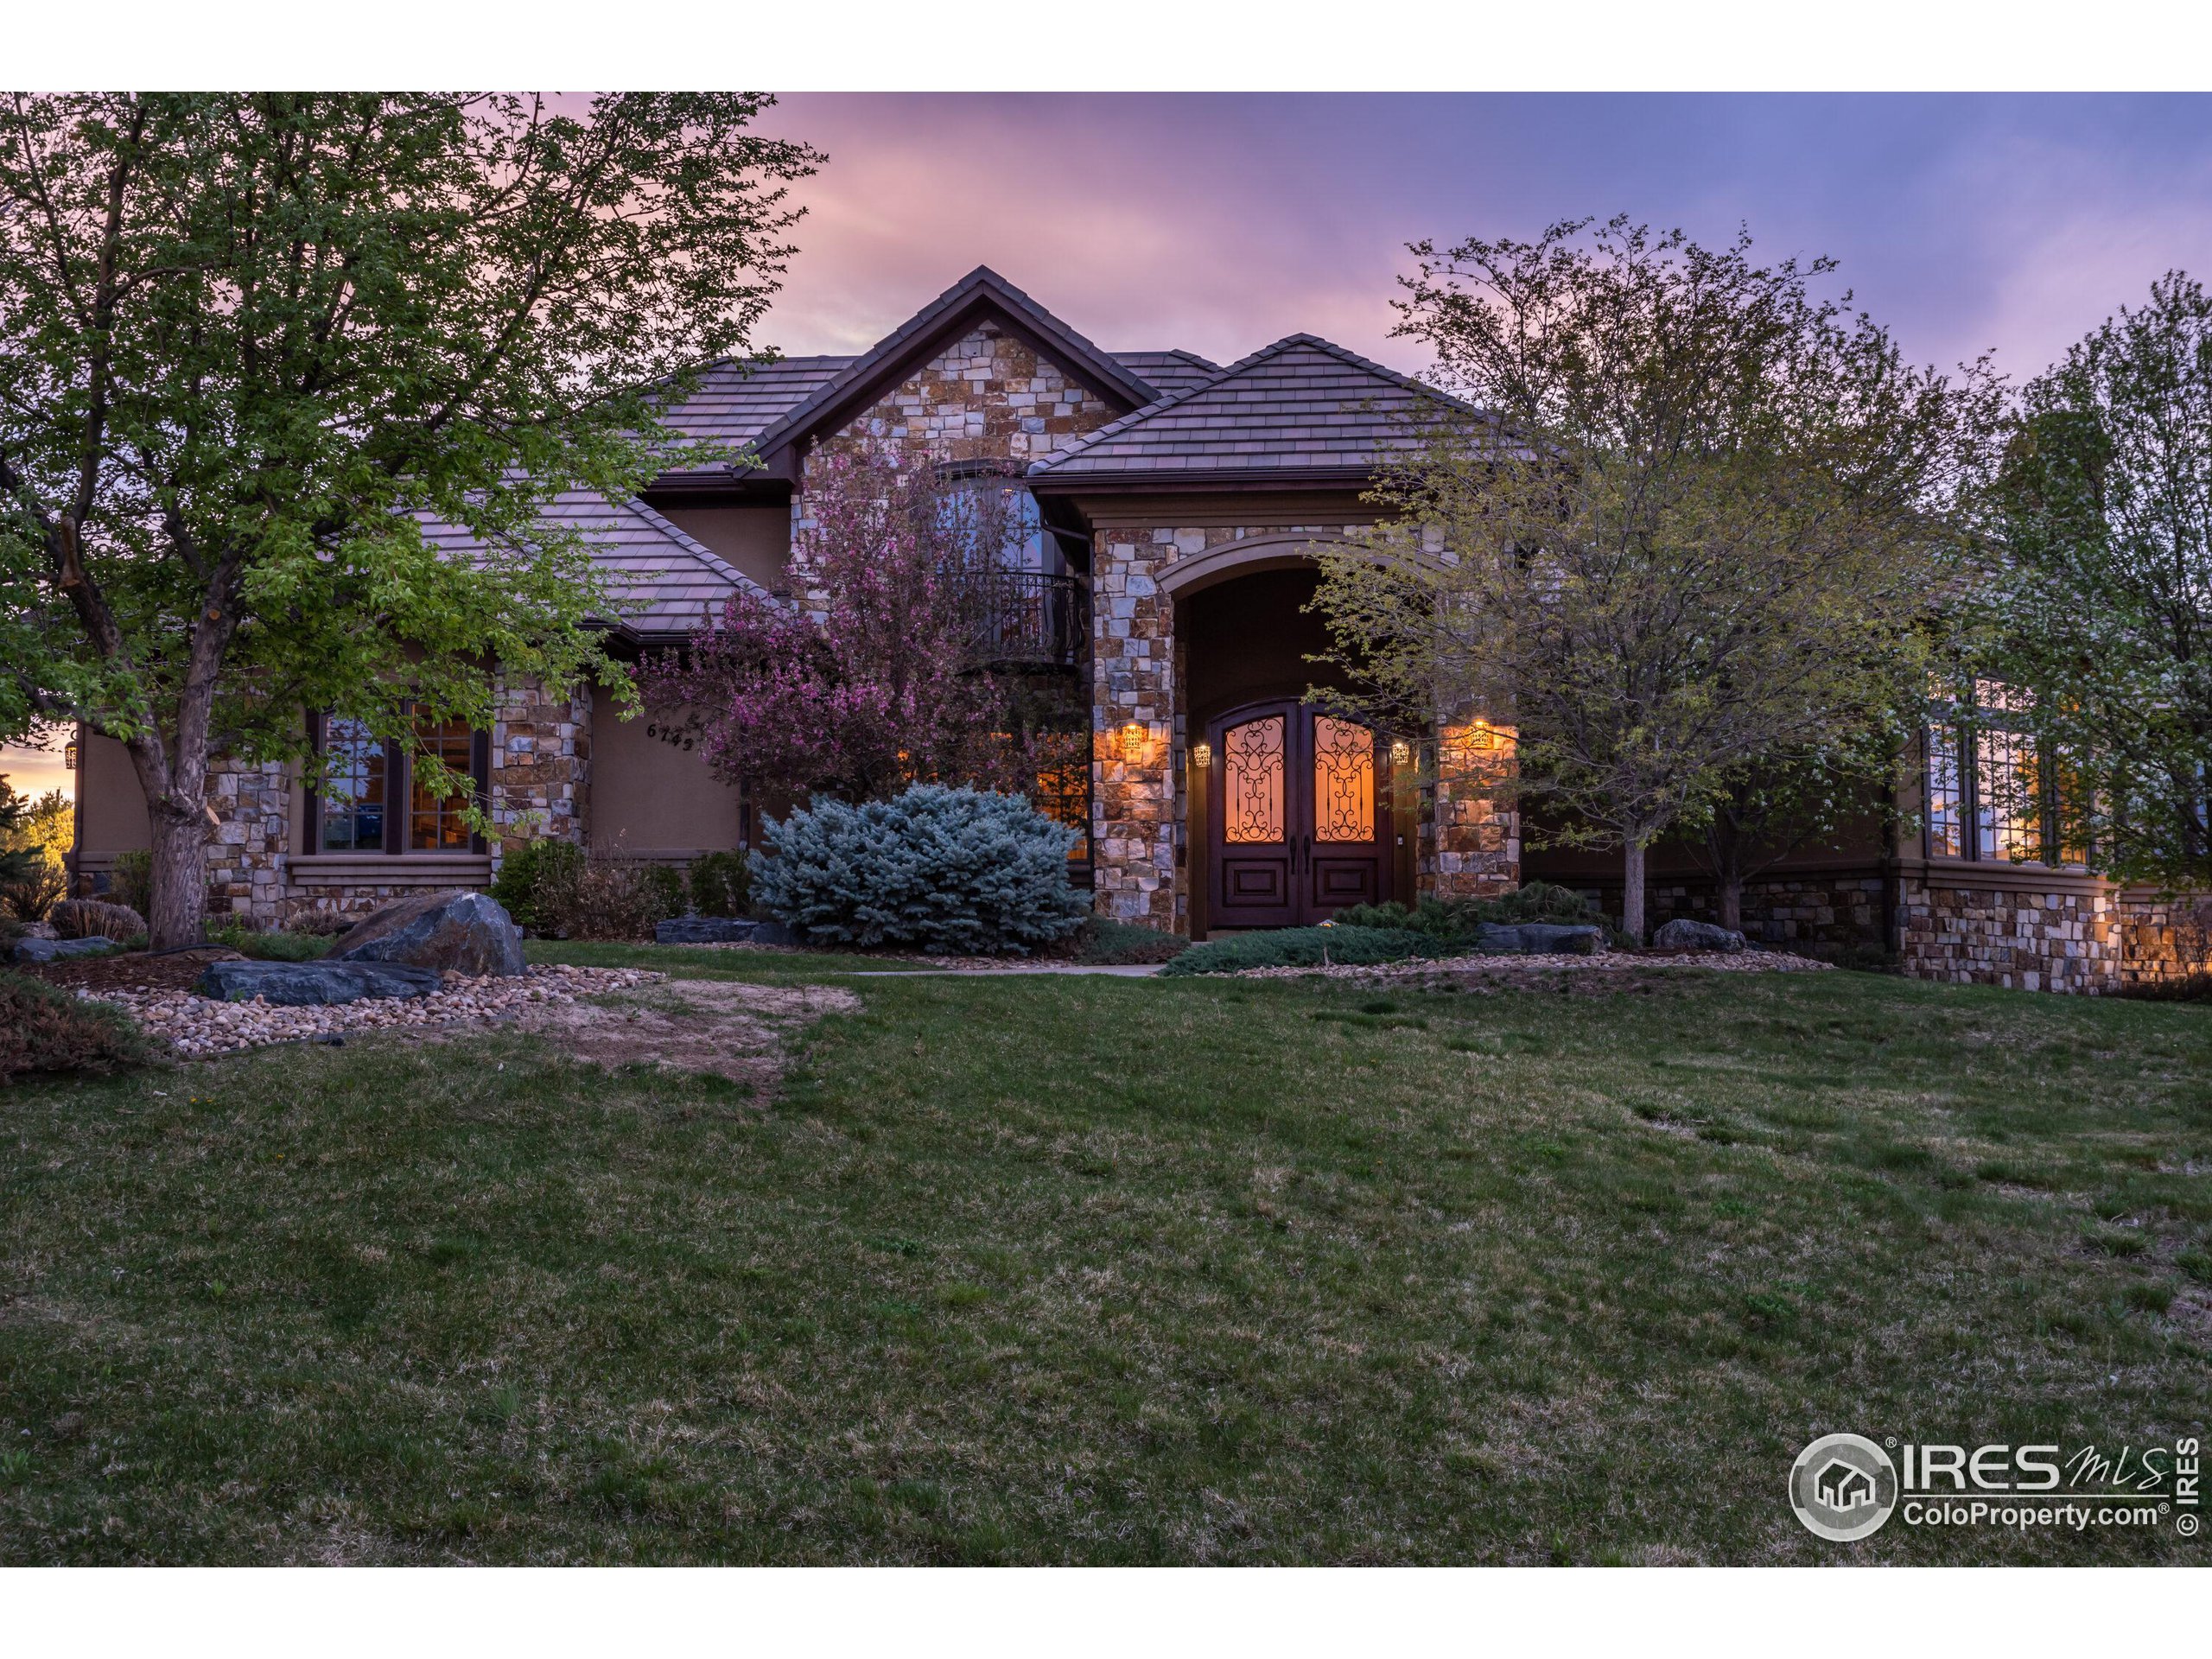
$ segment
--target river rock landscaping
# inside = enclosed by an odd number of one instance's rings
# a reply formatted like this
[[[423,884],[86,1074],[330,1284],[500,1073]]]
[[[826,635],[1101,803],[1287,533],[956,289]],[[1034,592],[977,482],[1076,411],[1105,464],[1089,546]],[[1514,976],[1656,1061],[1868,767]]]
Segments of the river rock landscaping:
[[[372,997],[332,1006],[280,1006],[259,1000],[219,1001],[183,988],[151,989],[103,988],[94,998],[124,1008],[151,1035],[164,1040],[181,1058],[204,1058],[280,1043],[322,1041],[370,1032],[461,1025],[487,1026],[509,1023],[532,1009],[643,986],[664,978],[658,971],[539,964],[520,976],[447,976],[439,989],[408,998]]]

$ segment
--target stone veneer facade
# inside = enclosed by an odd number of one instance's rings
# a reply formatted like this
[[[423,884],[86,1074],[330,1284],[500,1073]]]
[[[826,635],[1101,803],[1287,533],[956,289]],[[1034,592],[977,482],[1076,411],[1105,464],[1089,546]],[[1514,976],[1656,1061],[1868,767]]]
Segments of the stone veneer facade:
[[[568,702],[548,696],[538,682],[525,680],[504,686],[490,743],[490,817],[497,835],[490,842],[495,864],[509,848],[533,839],[559,839],[588,846],[592,697],[588,685],[579,686]]]
[[[494,872],[503,851],[525,839],[550,837],[585,843],[588,830],[591,702],[588,688],[580,688],[573,702],[548,697],[534,681],[503,688],[489,755],[490,814],[495,830],[489,854],[303,855],[294,774],[282,764],[216,768],[211,772],[210,799],[217,817],[206,853],[208,912],[262,927],[278,925],[303,912],[360,912],[425,887],[480,885]]]
[[[258,924],[282,919],[284,910],[285,855],[291,847],[293,786],[290,772],[281,762],[257,766],[210,768],[208,797],[218,820],[205,850],[208,912],[228,914]]]
[[[2006,886],[1932,870],[1902,885],[1899,910],[1900,958],[1906,970],[1921,978],[2098,995],[2212,971],[2212,898],[2164,896],[2059,872],[2039,881],[2024,871]]]
[[[2069,874],[1911,868],[1902,880],[1872,863],[1854,869],[1778,871],[1746,886],[1745,922],[1764,942],[1822,951],[1866,942],[1894,943],[1906,971],[1925,977],[2098,994],[2212,968],[2212,900],[2161,899]],[[1178,562],[1249,537],[1339,538],[1351,525],[1326,523],[1103,527],[1093,537],[1091,820],[1096,905],[1103,913],[1163,929],[1186,930],[1191,916],[1186,781],[1188,676],[1166,578]],[[210,788],[219,823],[207,849],[209,908],[268,926],[305,909],[362,910],[412,890],[486,880],[505,850],[534,836],[585,842],[589,827],[592,708],[588,692],[569,704],[519,683],[503,696],[490,751],[491,855],[297,856],[294,779],[279,766],[219,769]],[[941,460],[1037,461],[1113,420],[1120,411],[1010,328],[984,321],[937,353],[844,427],[830,442],[925,446]],[[1416,892],[1451,896],[1491,894],[1520,883],[1518,817],[1494,784],[1511,773],[1511,735],[1478,726],[1446,728],[1417,816]],[[1649,894],[1654,918],[1713,913],[1712,886],[1659,879]],[[794,536],[809,525],[803,484],[791,504]]]
[[[874,447],[927,453],[936,461],[1001,461],[1022,467],[1116,418],[1118,411],[1016,334],[987,321],[934,356],[842,428],[826,442],[832,448]],[[823,592],[804,565],[805,535],[814,525],[803,483],[791,498],[793,587],[811,602],[819,602]],[[802,462],[802,479],[811,470],[819,445]]]
[[[1118,411],[1018,335],[988,321],[938,354],[841,429],[840,439],[926,448],[939,461],[1005,459],[1024,462],[1043,459],[1077,436],[1112,422]]]
[[[1184,667],[1176,634],[1174,599],[1163,584],[1178,563],[1241,541],[1304,537],[1317,542],[1339,540],[1360,526],[1330,524],[1109,527],[1094,535],[1092,627],[1092,830],[1094,902],[1100,912],[1128,922],[1181,932],[1190,926],[1186,749],[1190,736]],[[1518,820],[1485,785],[1510,769],[1510,740],[1481,727],[1446,741],[1446,779],[1422,802],[1416,883],[1419,892],[1480,895],[1518,885]]]
[[[1423,792],[1417,827],[1416,895],[1446,899],[1496,897],[1521,885],[1521,853],[1517,811],[1497,786],[1510,779],[1515,760],[1510,731],[1480,722],[1445,728],[1439,740],[1440,762],[1433,787]]]

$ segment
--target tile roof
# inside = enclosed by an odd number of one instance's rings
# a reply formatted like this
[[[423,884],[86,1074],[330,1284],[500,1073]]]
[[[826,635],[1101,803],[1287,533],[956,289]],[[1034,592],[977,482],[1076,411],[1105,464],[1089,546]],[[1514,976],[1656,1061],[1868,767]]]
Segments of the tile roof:
[[[1118,352],[1109,354],[1135,373],[1163,397],[1193,388],[1221,372],[1220,366],[1192,353],[1178,349],[1157,352]]]
[[[850,355],[813,355],[745,362],[726,359],[708,368],[696,393],[671,412],[669,423],[687,438],[725,444],[734,456],[856,362]],[[1172,350],[1108,353],[1142,385],[1149,400],[1192,387],[1220,372],[1219,366],[1191,352]]]
[[[618,617],[607,619],[646,636],[689,633],[740,586],[765,593],[757,584],[644,503],[635,500],[614,503],[590,491],[571,490],[557,494],[541,512],[543,520],[585,537],[595,567],[610,576],[614,591],[626,603]],[[424,515],[421,520],[427,542],[455,557],[483,554],[486,546],[467,530]]]
[[[689,438],[727,442],[733,450],[745,446],[853,363],[851,356],[810,356],[745,362],[726,359],[708,368],[696,393],[671,412],[669,423]]]
[[[1125,474],[1370,473],[1381,455],[1414,447],[1402,423],[1424,405],[1442,402],[1463,410],[1467,407],[1317,336],[1300,334],[1277,341],[1224,370],[1135,410],[1030,467],[1030,475],[1058,478]]]

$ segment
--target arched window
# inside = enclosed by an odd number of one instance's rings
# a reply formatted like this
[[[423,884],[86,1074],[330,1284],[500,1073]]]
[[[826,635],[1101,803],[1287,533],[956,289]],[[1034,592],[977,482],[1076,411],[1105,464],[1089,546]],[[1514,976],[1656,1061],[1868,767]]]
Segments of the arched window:
[[[1006,462],[995,461],[939,462],[936,474],[947,486],[944,510],[969,527],[978,543],[988,540],[992,545],[976,550],[999,570],[1051,575],[1063,575],[1065,566],[1055,537],[1045,527],[1036,499],[1021,480],[1009,472]]]

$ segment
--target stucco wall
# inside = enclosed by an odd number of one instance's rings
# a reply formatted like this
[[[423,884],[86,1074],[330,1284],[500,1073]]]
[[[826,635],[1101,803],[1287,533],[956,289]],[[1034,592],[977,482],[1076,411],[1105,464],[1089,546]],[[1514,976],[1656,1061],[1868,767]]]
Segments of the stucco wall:
[[[705,507],[664,506],[659,509],[664,517],[771,593],[785,589],[790,582],[788,563],[792,518],[787,508],[780,505],[727,505]]]
[[[151,845],[150,825],[145,798],[124,746],[116,740],[80,733],[79,765],[76,775],[76,847],[107,857],[118,851],[148,849]]]
[[[688,857],[703,850],[731,849],[738,845],[739,792],[716,778],[696,749],[687,749],[659,734],[662,722],[642,711],[628,720],[601,717],[592,734],[592,846],[639,857]]]

